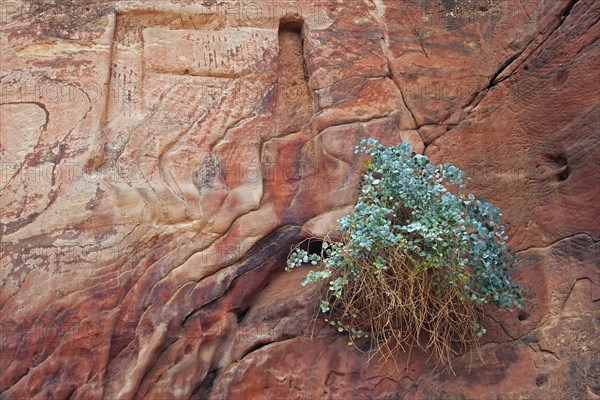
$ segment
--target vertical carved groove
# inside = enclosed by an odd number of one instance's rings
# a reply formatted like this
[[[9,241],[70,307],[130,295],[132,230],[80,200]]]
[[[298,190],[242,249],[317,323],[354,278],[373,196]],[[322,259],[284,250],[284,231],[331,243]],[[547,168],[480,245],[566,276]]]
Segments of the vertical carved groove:
[[[278,37],[279,38],[278,79],[276,118],[279,136],[298,131],[309,121],[313,111],[312,106],[312,97],[308,85],[304,58],[303,39],[302,34],[304,22],[300,18],[284,17],[280,23]]]

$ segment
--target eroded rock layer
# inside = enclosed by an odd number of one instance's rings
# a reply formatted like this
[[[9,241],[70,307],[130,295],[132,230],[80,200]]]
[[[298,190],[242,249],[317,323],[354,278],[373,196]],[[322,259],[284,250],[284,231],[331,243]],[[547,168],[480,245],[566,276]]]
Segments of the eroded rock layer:
[[[599,3],[593,0],[527,1],[348,0],[340,1],[104,1],[13,0],[1,4],[0,114],[1,149],[0,399],[365,399],[369,398],[600,399],[600,145]],[[453,361],[454,373],[434,372],[418,350],[382,364],[347,344],[347,339],[314,317],[315,292],[299,285],[305,270],[282,273],[289,248],[303,237],[327,233],[353,205],[364,159],[349,150],[369,135],[391,145],[405,140],[437,162],[452,162],[472,175],[468,189],[500,206],[509,225],[510,247],[519,255],[514,275],[526,292],[526,311],[490,316],[480,358],[468,354]]]

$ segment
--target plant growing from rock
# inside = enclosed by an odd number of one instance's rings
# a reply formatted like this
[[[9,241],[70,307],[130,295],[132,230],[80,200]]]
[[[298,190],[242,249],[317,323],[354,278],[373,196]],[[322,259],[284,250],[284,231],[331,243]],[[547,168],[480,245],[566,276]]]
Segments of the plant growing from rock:
[[[290,252],[287,262],[287,271],[308,262],[318,267],[307,274],[302,284],[316,284],[321,286],[320,310],[338,330],[349,334],[349,344],[362,337],[370,336],[372,348],[387,358],[399,350],[409,351],[414,345],[432,353],[438,363],[448,364],[453,357],[476,344],[485,331],[479,320],[482,305],[488,303],[497,306],[499,311],[523,306],[519,289],[507,272],[513,257],[505,245],[505,229],[498,209],[485,200],[462,194],[464,173],[451,164],[432,165],[426,156],[411,153],[409,145],[404,143],[394,147],[386,147],[373,139],[367,139],[354,149],[355,153],[363,152],[371,156],[359,185],[360,193],[353,213],[339,220],[340,241],[334,241],[324,238],[320,253],[310,253],[298,246]]]

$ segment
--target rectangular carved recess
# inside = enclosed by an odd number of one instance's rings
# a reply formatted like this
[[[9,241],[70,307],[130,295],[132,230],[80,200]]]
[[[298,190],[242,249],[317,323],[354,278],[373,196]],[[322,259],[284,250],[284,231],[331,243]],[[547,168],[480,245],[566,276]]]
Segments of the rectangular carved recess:
[[[298,131],[309,122],[313,112],[312,97],[309,89],[304,54],[302,31],[304,23],[302,19],[295,17],[284,17],[280,22],[278,36],[279,44],[278,67],[277,112],[278,130],[281,135]]]
[[[155,88],[167,88],[184,79],[197,86],[199,91],[205,93],[207,100],[213,100],[223,93],[223,89],[233,77],[241,71],[239,60],[224,63],[233,70],[219,70],[215,64],[200,65],[197,71],[178,64],[176,55],[177,46],[166,47],[163,42],[173,41],[180,44],[183,36],[188,35],[197,42],[214,38],[223,42],[225,15],[218,13],[183,13],[177,10],[129,9],[118,11],[115,16],[115,25],[110,60],[110,76],[104,95],[104,107],[102,119],[103,133],[97,144],[96,154],[85,167],[90,170],[112,164],[121,152],[130,132],[138,126],[149,110],[156,108],[161,99],[162,91]],[[242,32],[238,35],[240,40],[250,41],[256,38]],[[194,116],[183,115],[178,122],[190,123],[194,120]],[[174,56],[159,53],[166,48],[174,52]],[[166,60],[156,66],[155,60]],[[231,46],[224,46],[226,51],[231,50]],[[199,51],[204,50],[203,46],[198,46]]]

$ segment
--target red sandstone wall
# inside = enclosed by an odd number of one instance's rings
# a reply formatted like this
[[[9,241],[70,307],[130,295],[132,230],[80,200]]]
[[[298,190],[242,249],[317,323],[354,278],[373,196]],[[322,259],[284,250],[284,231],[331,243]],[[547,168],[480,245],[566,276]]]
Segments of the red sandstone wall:
[[[482,399],[600,399],[600,272],[599,35],[600,3],[593,1],[389,0],[212,2],[6,0],[1,3],[0,108],[1,155],[0,399],[369,399],[373,398]],[[320,321],[312,325],[314,292],[299,285],[304,270],[284,275],[282,266],[291,245],[304,235],[325,233],[354,203],[361,162],[349,149],[369,135],[391,144],[404,140],[438,162],[453,162],[473,176],[468,189],[499,204],[510,227],[510,246],[520,257],[514,273],[526,292],[527,309],[519,314],[491,316],[482,345],[483,361],[468,355],[454,360],[455,374],[432,372],[419,352],[379,366]]]

